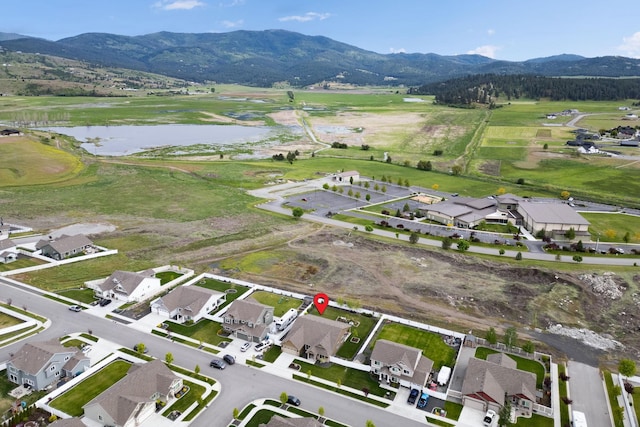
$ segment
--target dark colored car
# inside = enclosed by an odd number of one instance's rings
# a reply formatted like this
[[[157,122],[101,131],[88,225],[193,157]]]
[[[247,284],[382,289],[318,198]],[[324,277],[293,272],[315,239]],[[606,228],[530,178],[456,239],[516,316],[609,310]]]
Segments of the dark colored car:
[[[223,356],[223,360],[229,365],[231,365],[235,364],[235,358],[231,355],[227,354]]]
[[[418,389],[411,389],[410,395],[409,396],[407,402],[412,405],[415,404],[418,397],[420,393]]]
[[[423,392],[420,397],[418,401],[417,406],[419,408],[425,408],[427,404],[429,397],[429,396],[427,393]]]
[[[107,298],[100,300],[99,305],[104,307],[105,306],[111,303],[113,301],[110,299],[105,299]]]
[[[289,395],[287,399],[287,403],[295,406],[299,406],[301,403],[300,399],[292,395]]]
[[[214,358],[210,363],[210,367],[211,367],[222,370],[223,369],[225,369],[226,365],[224,361],[222,359]]]

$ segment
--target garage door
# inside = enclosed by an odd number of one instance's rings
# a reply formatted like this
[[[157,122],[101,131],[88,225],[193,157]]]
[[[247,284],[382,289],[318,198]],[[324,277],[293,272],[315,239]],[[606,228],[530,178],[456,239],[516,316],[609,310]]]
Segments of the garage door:
[[[471,398],[465,397],[463,399],[463,406],[482,411],[486,410],[484,402],[479,401]]]
[[[237,337],[243,340],[247,341],[251,341],[250,337],[246,334],[238,332],[237,335]]]

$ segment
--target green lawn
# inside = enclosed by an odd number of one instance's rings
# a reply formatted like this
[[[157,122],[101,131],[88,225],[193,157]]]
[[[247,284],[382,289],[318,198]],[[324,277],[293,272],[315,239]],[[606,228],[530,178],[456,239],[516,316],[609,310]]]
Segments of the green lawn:
[[[250,295],[255,299],[262,304],[274,307],[274,317],[280,317],[286,313],[291,308],[297,309],[301,305],[302,301],[298,299],[265,291],[255,291]]]
[[[183,413],[194,403],[198,401],[198,400],[206,390],[204,386],[185,380],[183,380],[183,384],[189,388],[188,392],[182,396],[168,408],[163,412],[163,416],[167,416],[171,412],[175,410],[179,411]]]
[[[340,381],[342,385],[358,390],[365,388],[369,389],[371,394],[379,396],[384,396],[387,390],[380,388],[377,380],[373,379],[369,372],[362,371],[345,367],[340,365],[334,364],[329,367],[323,367],[313,364],[296,360],[296,363],[300,364],[301,368],[299,374],[305,377],[311,370],[311,375],[317,377],[325,379],[336,383]]]
[[[561,399],[568,396],[568,385],[567,381],[563,381],[559,378],[557,379],[552,379],[552,381],[558,381],[559,388],[560,402],[560,413],[561,425],[565,425],[569,423],[569,412],[568,407]],[[564,373],[566,373],[566,367],[563,362],[558,365],[558,372],[559,376]]]
[[[517,363],[517,369],[528,372],[534,373],[536,376],[536,386],[538,389],[542,388],[545,375],[545,369],[543,365],[537,361],[510,354],[506,354]],[[485,360],[489,354],[500,353],[498,351],[484,347],[477,347],[474,357]]]
[[[614,386],[612,377],[610,371],[604,370],[602,373],[605,381],[609,403],[612,409],[612,414],[614,421],[614,427],[623,427],[624,425],[623,419],[621,417],[621,412],[614,409],[620,407],[617,400],[617,396],[614,392]]]
[[[251,288],[248,287],[227,282],[223,282],[215,279],[208,278],[204,278],[199,282],[195,285],[209,289],[218,291],[220,292],[226,292],[226,301],[225,303],[218,307],[217,311],[228,305],[233,301],[242,295]],[[236,292],[227,292],[226,291],[232,289]]]
[[[376,339],[384,339],[402,344],[422,350],[424,356],[430,359],[434,362],[434,369],[438,370],[443,366],[453,367],[455,360],[456,354],[455,350],[446,344],[441,335],[416,328],[396,323],[386,323],[381,329]],[[371,344],[372,349],[376,341]]]
[[[6,264],[0,264],[0,272],[16,270],[23,268],[32,267],[38,265],[44,264],[47,262],[42,260],[29,257],[20,256],[20,258],[13,262]]]
[[[50,405],[55,408],[72,416],[81,416],[83,412],[82,406],[103,392],[125,376],[131,366],[130,363],[123,361],[115,361],[94,374],[52,401]]]
[[[218,332],[222,330],[220,323],[211,321],[207,319],[202,319],[195,324],[189,325],[181,324],[168,321],[164,322],[169,325],[169,330],[170,332],[189,337],[198,341],[214,345],[218,345],[222,342],[230,342],[230,339],[218,335]]]
[[[166,271],[164,272],[160,272],[155,274],[155,277],[161,279],[161,285],[163,285],[172,281],[182,276],[183,274],[173,271]]]
[[[19,319],[13,316],[4,313],[0,313],[0,330],[4,328],[16,325],[21,323],[23,322]]]
[[[594,242],[599,236],[600,242],[615,242],[619,243],[624,242],[625,235],[628,236],[630,243],[640,243],[640,217],[631,215],[616,213],[588,213],[584,212],[580,214],[591,223],[589,230],[592,236]]]
[[[267,424],[269,421],[276,413],[270,410],[265,409],[261,409],[256,412],[252,418],[247,422],[246,427],[258,427],[263,424]]]
[[[554,427],[554,420],[551,418],[545,417],[537,414],[533,414],[531,418],[527,418],[519,417],[518,422],[514,425],[517,427]]]
[[[361,346],[372,331],[378,319],[368,316],[333,307],[327,307],[322,316],[334,320],[340,317],[345,318],[355,323],[351,328],[352,337],[359,338],[359,342],[355,343],[348,339],[337,351],[336,356],[349,360],[354,358]],[[312,306],[307,313],[319,316],[317,309]]]
[[[80,302],[84,303],[89,304],[96,300],[94,290],[90,289],[70,289],[68,290],[64,290],[57,292],[58,294],[74,300]]]

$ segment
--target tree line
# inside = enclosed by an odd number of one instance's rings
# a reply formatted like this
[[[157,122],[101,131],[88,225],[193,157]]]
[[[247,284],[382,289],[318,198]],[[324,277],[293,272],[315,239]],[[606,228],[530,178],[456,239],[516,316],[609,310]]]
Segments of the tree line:
[[[502,101],[522,98],[535,99],[545,98],[555,101],[582,101],[586,100],[603,101],[609,101],[631,99],[640,99],[640,78],[621,79],[601,78],[559,78],[530,75],[505,75],[483,74],[481,75],[472,75],[443,82],[427,84],[407,90],[409,94],[428,95],[435,95],[436,104],[463,106],[471,107],[476,104],[494,106],[498,99]]]

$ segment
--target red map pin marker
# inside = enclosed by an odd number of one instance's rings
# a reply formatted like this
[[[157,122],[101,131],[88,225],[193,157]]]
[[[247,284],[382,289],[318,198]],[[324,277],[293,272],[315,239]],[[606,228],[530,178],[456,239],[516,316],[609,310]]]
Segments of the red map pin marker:
[[[322,315],[329,304],[329,298],[326,294],[322,293],[317,293],[314,297],[313,301],[316,308],[320,315]]]

